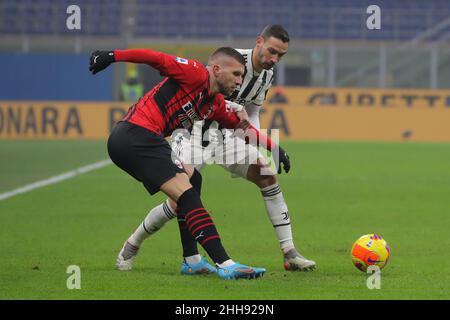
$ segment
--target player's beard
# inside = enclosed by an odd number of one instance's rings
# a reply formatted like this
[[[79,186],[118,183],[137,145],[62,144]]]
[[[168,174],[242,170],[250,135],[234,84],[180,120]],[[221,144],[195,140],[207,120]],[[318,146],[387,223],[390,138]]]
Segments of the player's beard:
[[[268,70],[274,67],[274,64],[268,61],[264,61],[266,62],[261,62],[261,65],[263,69]]]
[[[258,52],[257,53],[257,57],[260,65],[263,69],[268,70],[275,66],[274,65],[268,61],[264,61],[264,56],[262,51]]]
[[[267,62],[266,62],[262,64],[263,68],[263,69],[268,70],[274,67],[274,64]]]
[[[232,89],[226,86],[222,83],[219,82],[218,84],[219,90],[220,93],[226,97],[230,95],[234,92],[234,89]]]

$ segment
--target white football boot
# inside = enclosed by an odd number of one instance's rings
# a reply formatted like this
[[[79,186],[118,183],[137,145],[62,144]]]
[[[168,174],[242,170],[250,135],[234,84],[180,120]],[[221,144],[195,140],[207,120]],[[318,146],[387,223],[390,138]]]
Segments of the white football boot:
[[[127,241],[126,241],[123,246],[116,259],[116,269],[123,271],[128,271],[132,269],[134,260],[138,252],[139,248],[135,246],[134,246]]]
[[[294,248],[284,254],[284,266],[285,270],[290,271],[311,271],[315,269],[316,268],[316,264],[313,260],[309,260],[304,257]]]

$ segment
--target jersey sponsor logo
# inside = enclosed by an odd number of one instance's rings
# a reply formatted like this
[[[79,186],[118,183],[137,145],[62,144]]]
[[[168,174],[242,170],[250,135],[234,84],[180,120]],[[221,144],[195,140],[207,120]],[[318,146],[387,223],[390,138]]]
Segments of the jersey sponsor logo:
[[[206,114],[200,114],[195,111],[194,104],[201,110],[202,102],[203,92],[200,92],[198,96],[194,100],[193,102],[191,101],[188,102],[181,107],[184,113],[180,113],[177,117],[184,128],[189,129],[191,128],[194,122],[201,121],[208,118],[212,111],[212,103]]]
[[[194,110],[192,102],[188,102],[182,106],[182,110],[184,111],[184,114],[180,114],[179,117],[180,121],[185,128],[190,128],[195,121],[199,121],[202,120],[200,116]]]
[[[192,124],[188,118],[186,114],[180,114],[178,117],[180,122],[185,129],[189,129],[192,125]]]
[[[178,57],[177,56],[175,60],[179,63],[184,64],[188,65],[186,64],[188,64],[188,60],[184,58]]]

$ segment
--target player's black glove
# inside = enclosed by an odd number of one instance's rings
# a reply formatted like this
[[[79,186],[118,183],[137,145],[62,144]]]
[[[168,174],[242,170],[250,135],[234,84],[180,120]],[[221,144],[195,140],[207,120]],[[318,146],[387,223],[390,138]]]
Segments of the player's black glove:
[[[289,171],[291,166],[289,157],[285,151],[280,147],[279,146],[278,154],[275,153],[274,155],[275,163],[278,169],[278,174],[281,174],[282,169],[281,164],[283,164],[284,170],[287,174]]]
[[[110,64],[115,62],[114,52],[112,51],[102,51],[96,50],[98,51],[93,52],[90,57],[90,64],[89,71],[91,71],[93,75],[103,70],[109,66]]]

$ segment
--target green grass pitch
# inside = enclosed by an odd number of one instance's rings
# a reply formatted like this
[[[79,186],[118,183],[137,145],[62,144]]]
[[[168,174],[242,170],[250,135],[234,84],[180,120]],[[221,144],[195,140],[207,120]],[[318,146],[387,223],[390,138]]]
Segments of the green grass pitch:
[[[115,258],[123,242],[141,221],[148,211],[164,199],[162,194],[150,198],[142,186],[113,165],[0,202],[0,299],[450,299],[450,144],[333,142],[285,142],[284,146],[292,158],[292,172],[280,176],[280,183],[289,207],[295,241],[301,252],[317,262],[319,268],[312,273],[287,272],[283,270],[280,250],[257,188],[242,179],[235,179],[219,167],[211,166],[204,170],[203,201],[214,218],[225,247],[234,260],[247,264],[266,267],[268,271],[262,279],[254,280],[224,281],[213,275],[193,277],[179,275],[181,248],[176,222],[172,221],[162,230],[145,242],[136,261],[135,269],[129,272],[114,271]],[[69,142],[0,141],[0,193],[87,164],[107,158],[105,141]],[[368,275],[357,270],[351,263],[350,250],[353,243],[360,235],[379,232],[391,246],[391,260],[381,274],[381,289],[369,290],[366,285]],[[69,290],[66,286],[68,265],[78,265],[81,269],[81,290]]]

